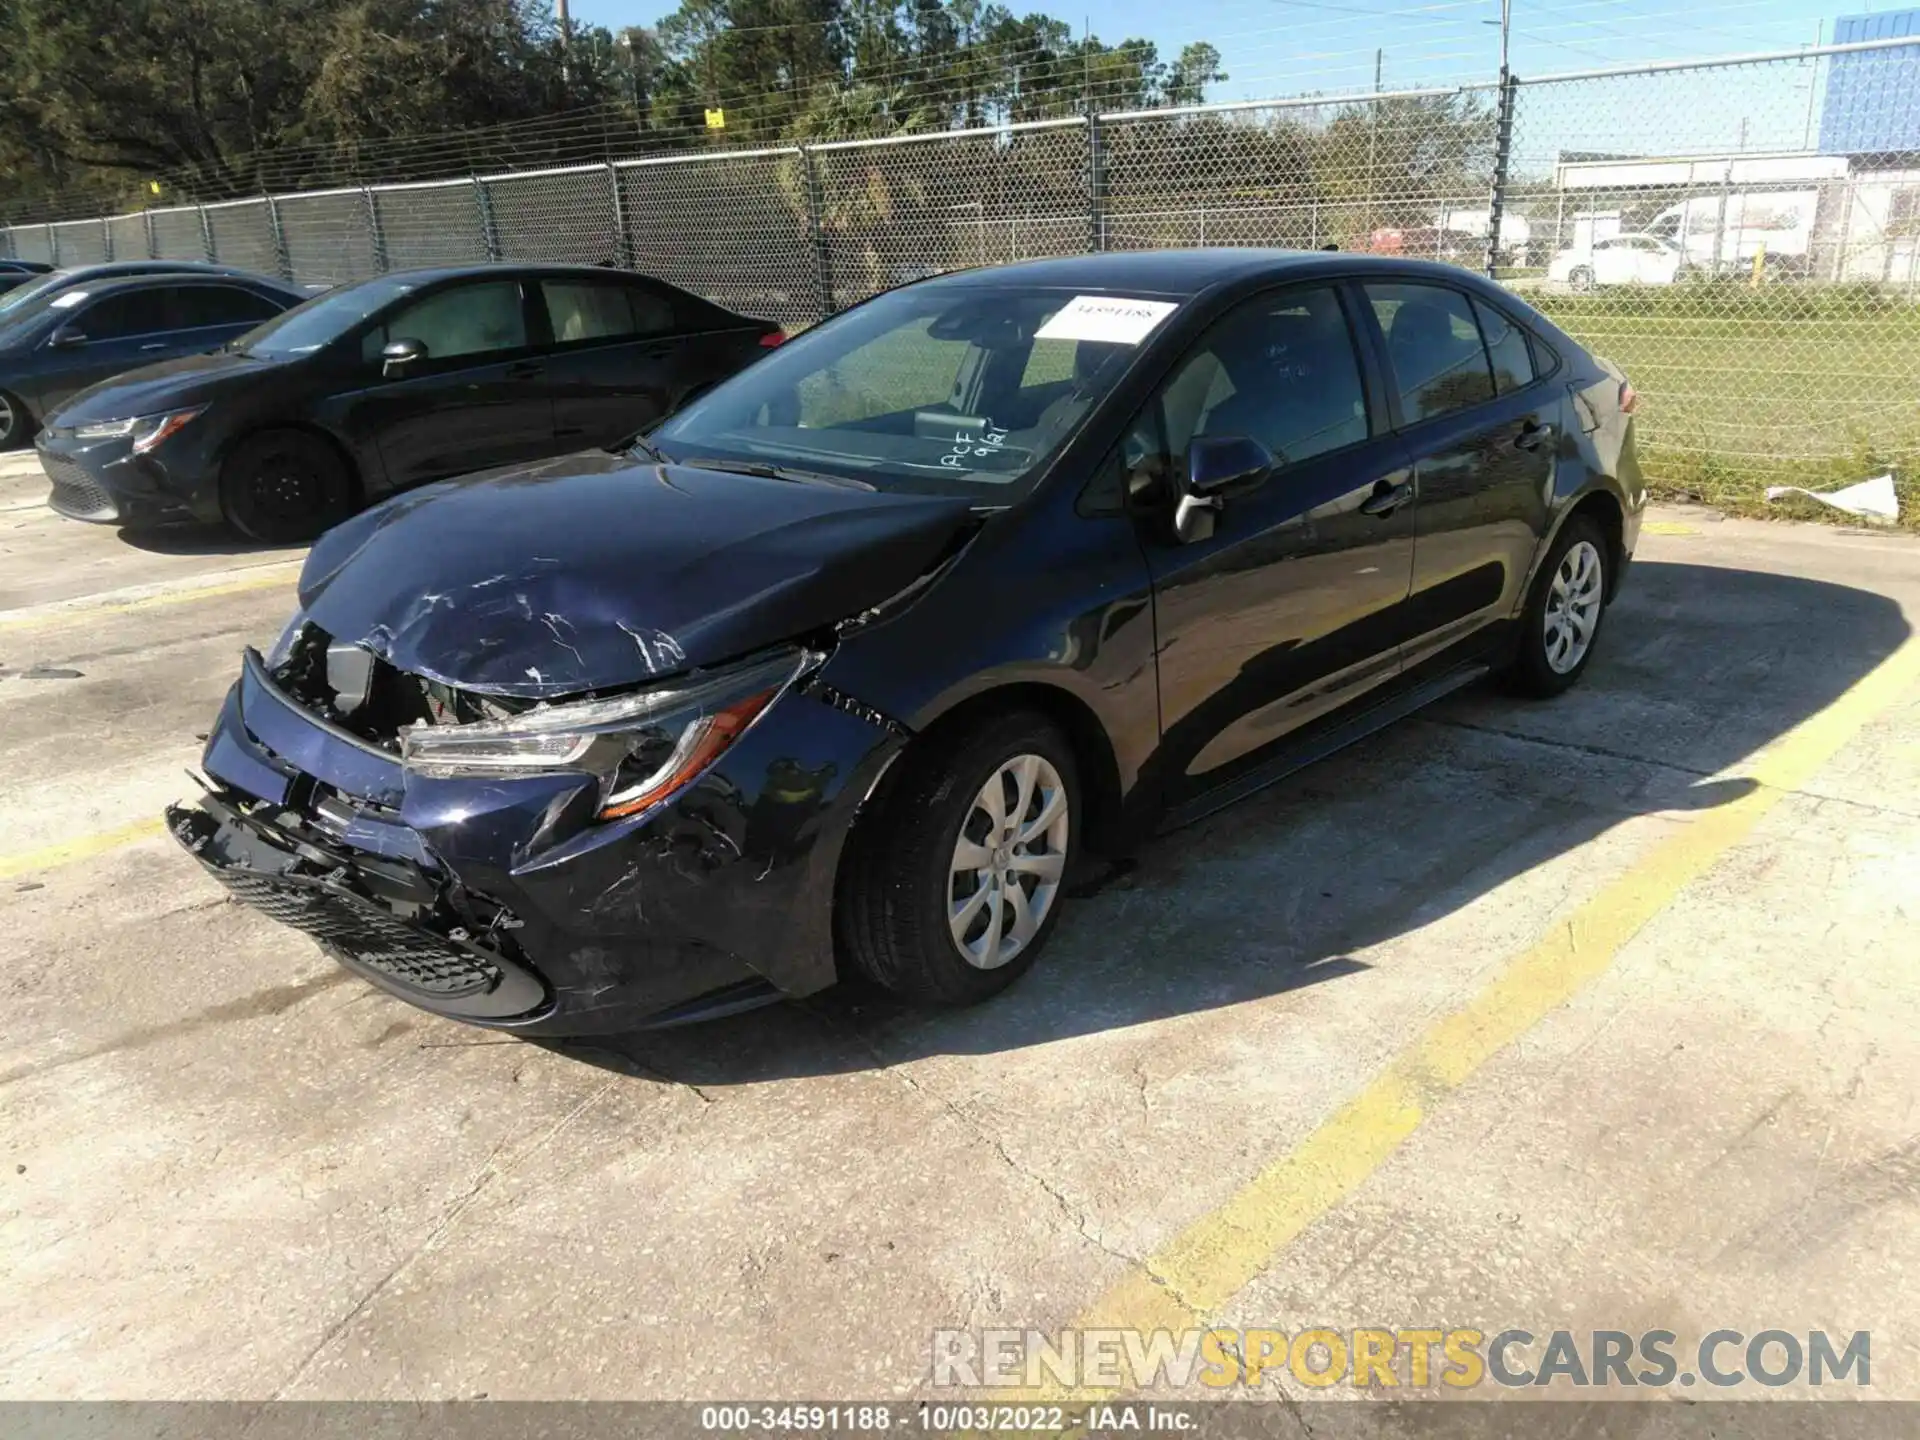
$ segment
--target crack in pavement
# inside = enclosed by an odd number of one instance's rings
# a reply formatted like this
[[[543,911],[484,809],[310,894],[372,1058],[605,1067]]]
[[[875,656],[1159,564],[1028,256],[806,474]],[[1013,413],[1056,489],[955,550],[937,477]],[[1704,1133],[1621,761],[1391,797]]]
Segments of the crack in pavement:
[[[1037,1187],[1053,1201],[1067,1220],[1085,1240],[1110,1257],[1146,1273],[1159,1284],[1167,1284],[1162,1278],[1153,1274],[1142,1260],[1116,1248],[1091,1229],[1090,1218],[1044,1175],[1023,1164],[1007,1150],[1003,1142],[956,1102],[891,1063],[883,1053],[865,1034],[825,1017],[815,1017],[851,1036],[875,1061],[879,1070],[914,1092],[931,1100],[963,1125],[977,1139],[989,1145],[1009,1169]]]
[[[1722,771],[1712,771],[1596,745],[1541,737],[1521,731],[1439,716],[1415,716],[1416,723],[1482,734],[1535,746],[1619,761],[1706,780],[1732,780],[1742,778]],[[1779,793],[1823,804],[1834,803],[1870,813],[1920,821],[1920,812],[1794,787]]]
[[[517,1169],[556,1138],[581,1115],[622,1082],[612,1079],[595,1089],[529,1143],[503,1167],[494,1164],[508,1142],[504,1139],[495,1145],[465,1191],[444,1212],[425,1236],[380,1277],[343,1316],[330,1325],[269,1399],[280,1402],[307,1375],[321,1355],[416,1261],[430,1252],[495,1181]]]

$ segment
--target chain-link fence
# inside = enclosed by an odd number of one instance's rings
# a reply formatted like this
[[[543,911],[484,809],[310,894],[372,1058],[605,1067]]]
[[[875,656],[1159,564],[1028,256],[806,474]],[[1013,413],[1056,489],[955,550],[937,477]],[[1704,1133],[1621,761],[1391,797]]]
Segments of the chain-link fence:
[[[1393,92],[1098,114],[954,132],[608,160],[565,168],[306,192],[0,230],[0,253],[66,265],[137,256],[216,261],[308,282],[342,282],[392,269],[496,260],[573,261],[631,266],[796,329],[881,290],[940,270],[1099,250],[1211,245],[1362,249],[1488,268],[1579,339],[1627,368],[1642,396],[1644,461],[1660,486],[1717,501],[1747,500],[1768,482],[1818,483],[1895,470],[1909,516],[1920,508],[1920,37],[1772,55]]]

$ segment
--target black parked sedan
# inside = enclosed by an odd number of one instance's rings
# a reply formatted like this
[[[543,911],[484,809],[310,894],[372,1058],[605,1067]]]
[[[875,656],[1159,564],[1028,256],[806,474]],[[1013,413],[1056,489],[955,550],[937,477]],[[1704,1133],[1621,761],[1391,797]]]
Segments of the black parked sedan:
[[[193,270],[150,268],[159,262],[125,262],[142,268],[130,272],[117,265],[41,275],[35,284],[0,297],[0,451],[19,445],[40,425],[48,412],[75,393],[121,373],[159,361],[214,349],[308,298],[305,291],[268,277],[205,266]]]
[[[393,273],[328,292],[214,355],[141,369],[76,398],[49,422],[38,447],[53,483],[51,506],[72,518],[129,525],[224,520],[255,539],[277,543],[310,538],[369,501],[422,482],[619,442],[656,422],[690,395],[732,374],[785,338],[777,323],[742,316],[656,279],[600,267],[487,266]]]
[[[169,813],[174,834],[242,899],[311,934],[371,982],[437,1013],[529,1034],[678,1022],[818,989],[853,970],[918,1001],[978,1001],[1033,965],[1057,922],[1076,863],[1213,810],[1490,672],[1543,697],[1581,677],[1635,546],[1644,500],[1626,380],[1513,295],[1457,268],[1352,255],[1193,251],[1064,259],[953,275],[891,291],[807,333],[669,419],[630,453],[562,459],[403,496],[327,534],[308,557],[295,618],[270,655],[249,652],[204,753],[210,793]]]

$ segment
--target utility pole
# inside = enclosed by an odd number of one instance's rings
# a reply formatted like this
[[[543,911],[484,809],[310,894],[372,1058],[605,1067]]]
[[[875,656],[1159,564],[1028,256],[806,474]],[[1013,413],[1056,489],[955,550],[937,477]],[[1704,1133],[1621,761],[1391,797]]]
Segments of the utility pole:
[[[1485,259],[1485,271],[1489,278],[1495,278],[1511,152],[1516,89],[1510,69],[1511,0],[1501,0],[1499,56],[1499,91],[1495,133],[1496,147],[1489,203]]]
[[[563,97],[570,88],[571,28],[570,23],[569,0],[556,0],[556,17],[558,22],[561,58],[561,77]]]
[[[1378,98],[1383,88],[1383,49],[1376,49],[1373,92],[1375,97],[1370,106],[1370,117],[1366,199],[1365,242],[1368,249],[1372,249],[1372,238],[1376,222],[1375,201],[1379,179],[1377,173],[1377,144],[1381,102]]]

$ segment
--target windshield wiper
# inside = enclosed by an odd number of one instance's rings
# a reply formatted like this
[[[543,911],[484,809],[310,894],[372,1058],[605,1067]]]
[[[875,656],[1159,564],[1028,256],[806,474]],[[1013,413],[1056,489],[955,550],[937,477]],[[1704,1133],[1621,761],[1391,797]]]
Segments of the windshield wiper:
[[[725,460],[708,457],[691,457],[675,462],[681,465],[803,484],[822,484],[871,492],[878,488],[869,483],[853,478],[759,462]]]

